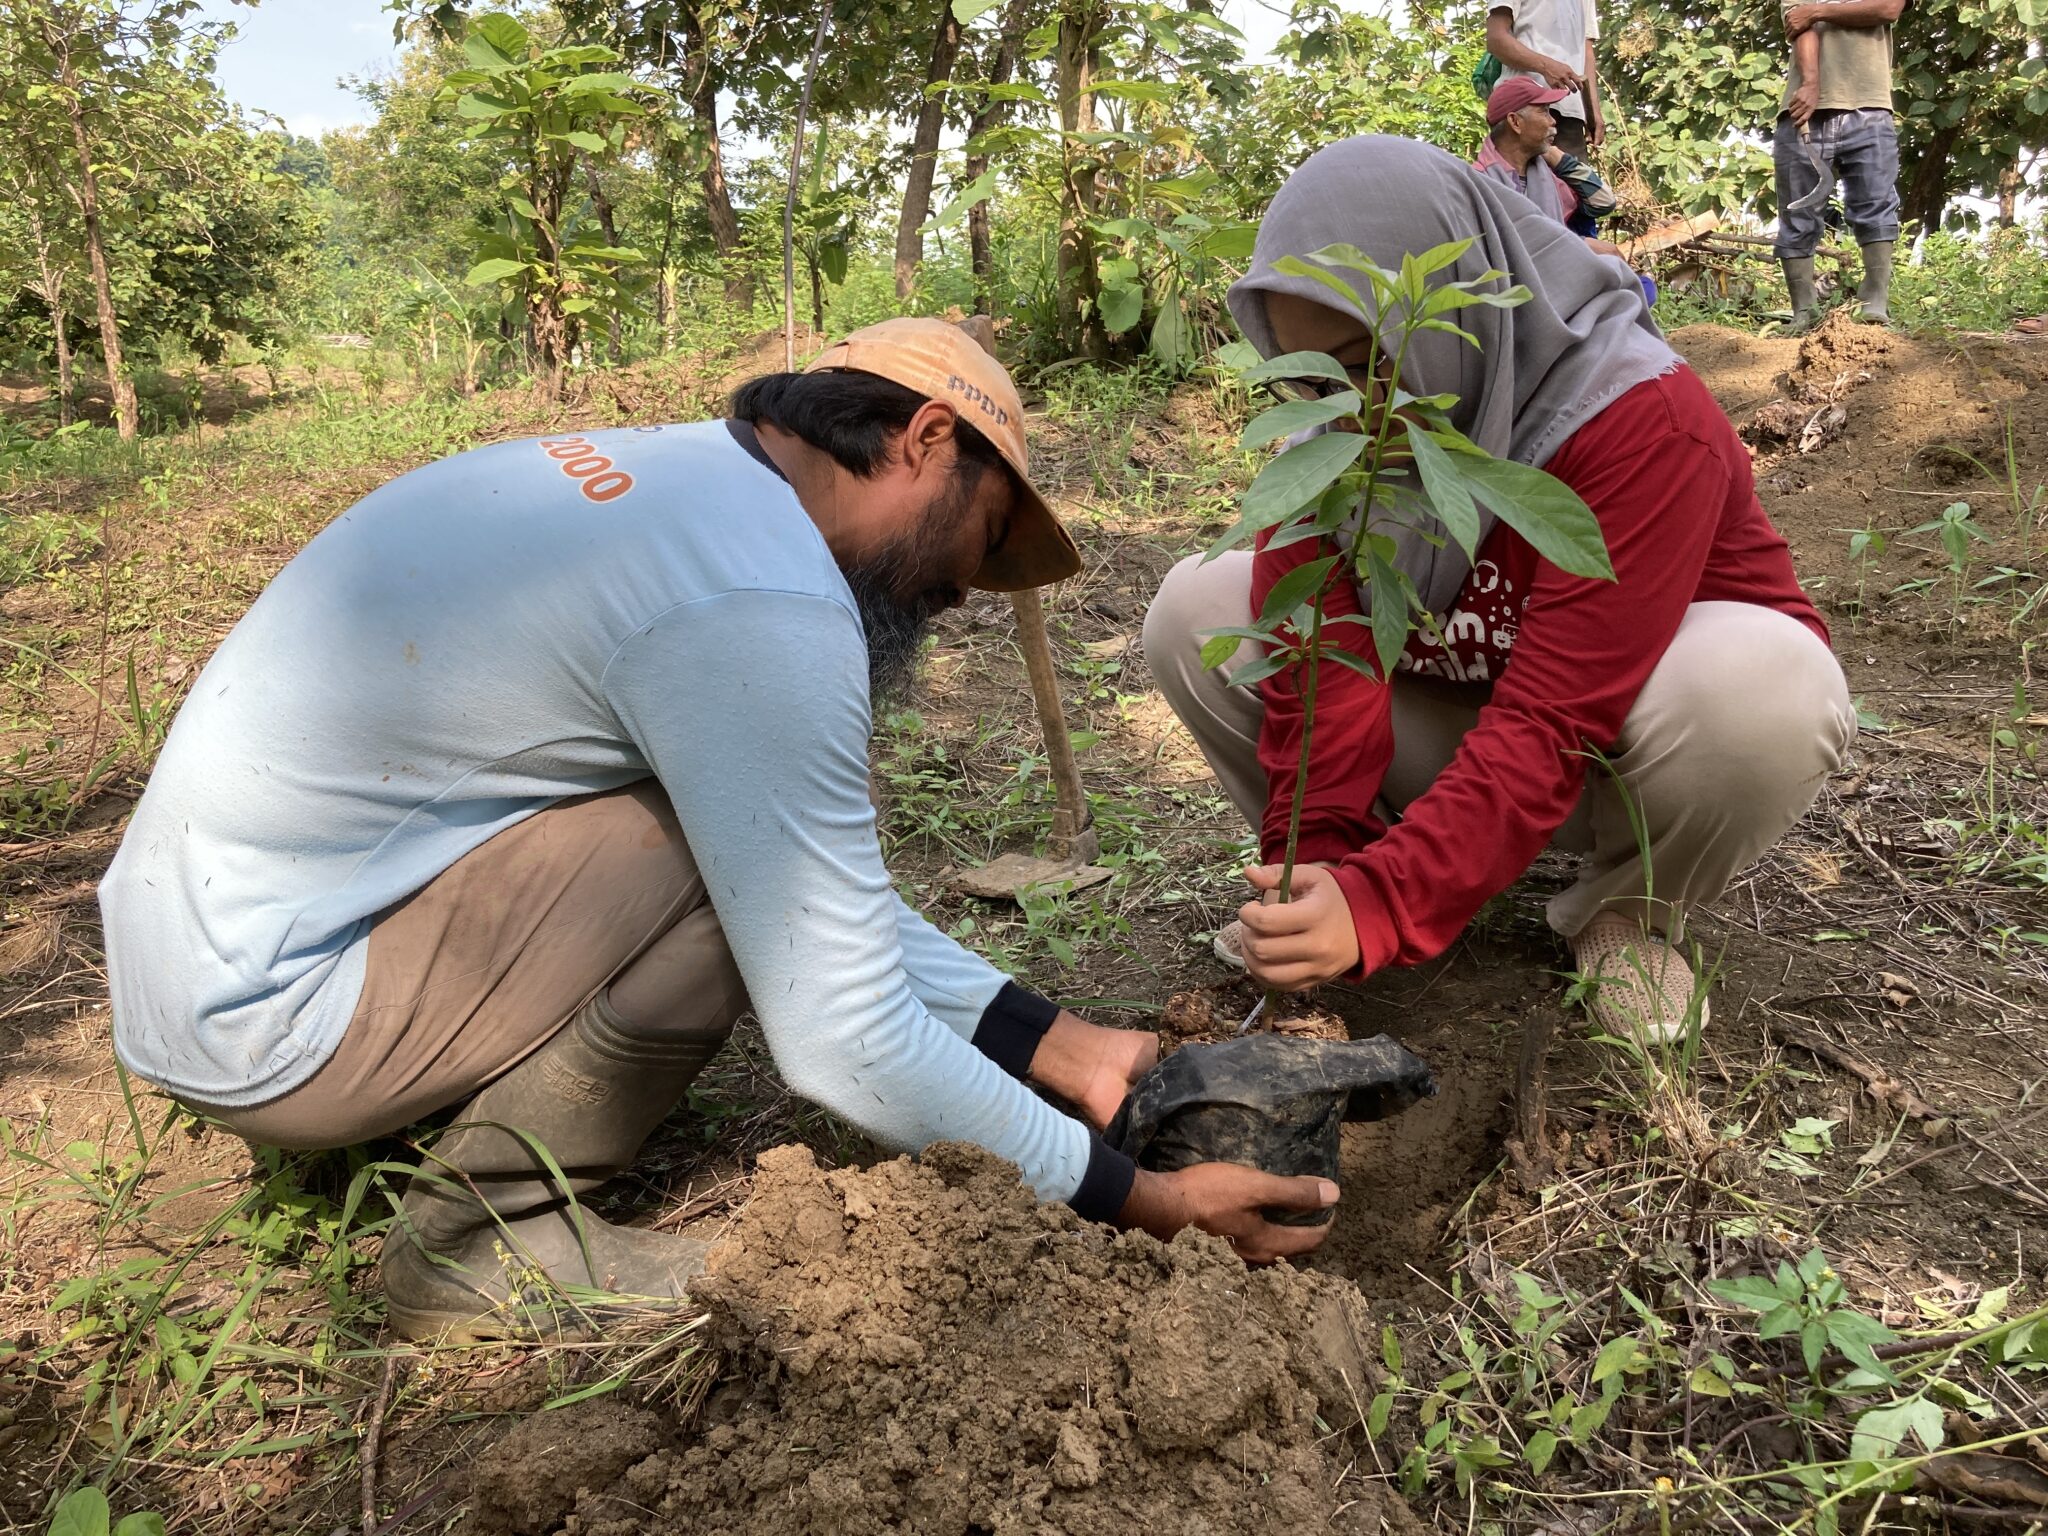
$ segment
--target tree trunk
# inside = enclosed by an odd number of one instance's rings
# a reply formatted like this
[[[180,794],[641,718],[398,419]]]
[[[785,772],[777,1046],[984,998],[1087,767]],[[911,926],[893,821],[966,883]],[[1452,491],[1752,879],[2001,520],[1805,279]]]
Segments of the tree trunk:
[[[825,330],[824,289],[821,266],[816,258],[807,254],[807,262],[811,291],[814,334],[822,338]]]
[[[895,252],[895,285],[899,299],[908,299],[914,288],[917,268],[923,258],[922,226],[929,215],[938,144],[944,120],[944,95],[933,93],[930,88],[950,81],[960,48],[961,28],[953,13],[951,0],[941,0],[940,19],[934,39],[926,80],[928,88],[921,100],[912,141],[911,158],[897,234]]]
[[[715,251],[726,270],[725,292],[728,302],[750,309],[753,301],[752,280],[741,264],[741,234],[724,173],[717,107],[717,81],[710,67],[708,40],[700,18],[693,7],[685,7],[687,40],[694,54],[689,61],[695,83],[691,92],[691,107],[704,142],[701,175]]]
[[[580,155],[585,184],[607,246],[617,248],[620,244],[613,205],[603,188],[594,163],[585,155]],[[609,362],[617,366],[622,360],[622,344],[619,313],[616,304],[609,306],[607,318],[607,353]]]
[[[1903,216],[1919,225],[1922,233],[1930,234],[1939,230],[1948,198],[1951,154],[1960,132],[1959,126],[1936,131],[1924,147],[1915,164],[1902,198]]]
[[[2018,198],[2023,185],[2023,177],[2020,161],[2017,157],[2001,170],[1997,185],[1998,216],[1997,223],[2002,228],[2012,228],[2016,224]]]
[[[77,191],[85,242],[94,286],[98,322],[119,438],[132,441],[139,433],[139,409],[133,381],[127,376],[101,230],[97,183],[92,162],[91,145],[84,117],[78,79],[72,64],[68,39],[52,41],[59,60],[79,172]]]
[[[1069,344],[1080,355],[1099,360],[1109,356],[1109,341],[1099,317],[1100,282],[1093,236],[1087,225],[1096,208],[1096,148],[1076,142],[1072,135],[1096,131],[1096,118],[1092,88],[1098,65],[1098,41],[1103,18],[1088,0],[1066,0],[1059,22],[1057,57],[1058,108],[1062,130],[1063,189],[1057,260],[1058,282],[1063,309],[1062,329]]]
[[[993,288],[992,231],[988,201],[984,200],[969,210],[968,224],[975,313],[992,316]],[[1008,84],[1020,52],[1028,14],[1028,0],[1011,0],[1002,24],[996,55],[990,67],[987,83],[993,87]],[[975,114],[969,125],[967,142],[971,145],[1002,121],[1007,103],[991,99]],[[986,174],[990,161],[988,153],[971,153],[966,161],[965,176],[969,184]]]
[[[71,352],[66,332],[67,314],[60,298],[50,303],[57,377],[57,402],[60,427],[70,425],[74,417],[73,365]]]

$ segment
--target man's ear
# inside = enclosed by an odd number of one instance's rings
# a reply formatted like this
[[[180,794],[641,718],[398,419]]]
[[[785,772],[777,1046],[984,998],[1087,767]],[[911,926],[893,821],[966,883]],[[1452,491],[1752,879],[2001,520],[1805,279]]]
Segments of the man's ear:
[[[914,414],[906,426],[902,440],[902,449],[905,465],[913,474],[924,474],[931,455],[944,445],[956,443],[957,413],[948,402],[928,399]]]

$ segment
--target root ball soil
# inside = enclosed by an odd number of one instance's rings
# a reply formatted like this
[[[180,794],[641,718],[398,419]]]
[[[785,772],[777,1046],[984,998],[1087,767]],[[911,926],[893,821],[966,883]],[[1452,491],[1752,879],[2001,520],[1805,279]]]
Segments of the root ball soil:
[[[666,1426],[665,1443],[652,1446],[643,1410],[592,1406],[587,1432],[544,1434],[522,1425],[527,1442],[479,1462],[473,1507],[479,1529],[535,1536],[568,1523],[583,1536],[634,1536],[650,1529],[848,1536],[903,1529],[934,1533],[1094,1532],[1153,1528],[1166,1510],[1175,1532],[1420,1532],[1406,1505],[1360,1474],[1359,1409],[1371,1396],[1373,1324],[1355,1287],[1329,1277],[1281,1268],[1251,1272],[1218,1240],[1188,1234],[1170,1244],[1083,1224],[1063,1207],[1038,1204],[1010,1166],[970,1147],[943,1145],[866,1170],[821,1171],[808,1149],[787,1146],[762,1155],[752,1197],[714,1258],[701,1295],[726,1366],[697,1426]]]

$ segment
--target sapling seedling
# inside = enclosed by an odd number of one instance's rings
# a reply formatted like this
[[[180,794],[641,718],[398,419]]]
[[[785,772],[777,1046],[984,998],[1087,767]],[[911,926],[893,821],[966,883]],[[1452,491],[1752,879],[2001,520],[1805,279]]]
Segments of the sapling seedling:
[[[1365,321],[1372,338],[1367,362],[1351,369],[1321,351],[1286,353],[1242,370],[1245,383],[1266,388],[1279,401],[1248,424],[1240,443],[1250,450],[1318,430],[1287,447],[1264,467],[1245,494],[1241,517],[1206,553],[1209,559],[1264,533],[1270,549],[1315,538],[1322,553],[1276,581],[1253,624],[1207,632],[1201,658],[1205,667],[1223,667],[1247,640],[1266,650],[1231,675],[1230,684],[1247,687],[1294,668],[1303,724],[1277,898],[1291,900],[1310,765],[1321,664],[1328,660],[1385,683],[1417,628],[1442,642],[1437,620],[1397,560],[1394,531],[1408,525],[1439,549],[1449,539],[1476,558],[1483,504],[1550,561],[1571,574],[1612,580],[1614,574],[1596,518],[1575,492],[1539,469],[1490,455],[1451,425],[1454,394],[1415,395],[1403,386],[1411,343],[1424,330],[1447,332],[1478,348],[1479,340],[1446,316],[1473,306],[1516,307],[1532,296],[1496,269],[1469,280],[1429,281],[1458,262],[1474,242],[1470,238],[1403,255],[1398,270],[1384,267],[1353,246],[1341,244],[1275,263],[1277,271],[1314,280]],[[1367,625],[1373,638],[1371,660],[1325,641],[1334,623]],[[1326,595],[1338,579],[1355,583],[1363,613],[1326,617]]]

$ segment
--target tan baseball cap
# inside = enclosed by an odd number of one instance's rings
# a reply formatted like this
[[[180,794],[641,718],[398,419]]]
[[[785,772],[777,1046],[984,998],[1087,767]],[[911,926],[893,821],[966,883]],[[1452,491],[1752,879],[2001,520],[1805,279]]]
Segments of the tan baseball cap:
[[[843,368],[875,374],[947,404],[992,443],[1015,474],[1019,496],[1005,538],[973,575],[972,586],[986,591],[1011,592],[1049,584],[1077,574],[1082,564],[1076,544],[1030,481],[1022,402],[1006,371],[975,337],[960,327],[936,318],[894,318],[856,331],[807,364],[805,373]]]

